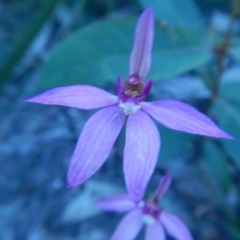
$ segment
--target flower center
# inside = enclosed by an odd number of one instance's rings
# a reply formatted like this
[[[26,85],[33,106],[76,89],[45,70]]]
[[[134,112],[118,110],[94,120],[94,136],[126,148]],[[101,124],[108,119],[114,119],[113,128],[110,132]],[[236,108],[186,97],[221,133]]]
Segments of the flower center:
[[[140,78],[137,74],[132,74],[124,83],[123,90],[123,94],[127,97],[138,97],[142,95],[144,85]]]
[[[141,107],[141,106],[134,104],[136,103],[130,102],[126,102],[124,103],[120,102],[119,105],[119,107],[123,109],[123,112],[127,115],[133,114],[137,112]]]
[[[117,90],[119,99],[119,107],[121,107],[126,115],[133,114],[137,112],[141,107],[140,103],[146,98],[149,93],[150,90],[152,85],[152,81],[148,80],[145,86],[142,80],[139,76],[138,74],[132,74],[124,83],[121,78],[120,76],[118,79],[118,86]]]
[[[151,225],[155,223],[156,221],[157,220],[150,215],[144,214],[143,213],[142,218],[143,222],[147,225]]]
[[[145,224],[149,225],[152,224],[158,219],[161,212],[161,208],[155,203],[152,201],[143,201],[139,206],[142,210],[142,218]]]

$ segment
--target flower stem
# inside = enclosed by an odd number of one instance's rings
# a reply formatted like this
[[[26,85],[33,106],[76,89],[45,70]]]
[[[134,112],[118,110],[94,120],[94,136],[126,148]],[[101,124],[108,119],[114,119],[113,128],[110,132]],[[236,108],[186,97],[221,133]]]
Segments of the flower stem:
[[[234,25],[236,19],[239,13],[240,4],[240,0],[235,0],[232,7],[231,19],[230,20],[229,26],[223,38],[222,42],[219,46],[215,48],[215,51],[218,55],[217,66],[216,81],[213,88],[213,98],[216,98],[218,95],[221,78],[223,72],[225,68],[224,62],[228,52],[228,48],[229,42],[231,38]]]

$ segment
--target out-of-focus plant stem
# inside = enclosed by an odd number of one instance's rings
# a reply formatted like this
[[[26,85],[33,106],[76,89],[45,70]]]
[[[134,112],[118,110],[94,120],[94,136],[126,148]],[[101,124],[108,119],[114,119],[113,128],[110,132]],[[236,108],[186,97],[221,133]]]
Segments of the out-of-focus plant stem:
[[[45,22],[52,13],[55,8],[56,4],[62,0],[48,0],[50,1],[45,1],[45,2],[35,15],[30,21],[29,25],[26,29],[22,31],[21,35],[13,48],[10,54],[2,64],[0,67],[0,85],[1,87],[11,74],[15,66],[19,61],[29,46],[33,39],[39,31]]]
[[[211,193],[214,200],[218,206],[222,211],[225,215],[228,220],[227,222],[230,223],[226,226],[232,234],[233,235],[238,237],[239,240],[240,232],[238,224],[238,220],[236,216],[231,210],[226,202],[222,198],[219,194],[214,185],[208,180],[200,169],[195,169],[196,172],[195,173],[202,182]]]
[[[236,19],[239,13],[240,4],[240,0],[235,0],[233,3],[232,9],[231,18],[228,29],[225,34],[223,38],[222,42],[215,50],[218,55],[217,66],[216,81],[213,88],[213,98],[214,98],[218,96],[219,88],[221,80],[221,77],[225,67],[224,62],[227,55],[228,51],[229,42],[231,38],[234,25]]]

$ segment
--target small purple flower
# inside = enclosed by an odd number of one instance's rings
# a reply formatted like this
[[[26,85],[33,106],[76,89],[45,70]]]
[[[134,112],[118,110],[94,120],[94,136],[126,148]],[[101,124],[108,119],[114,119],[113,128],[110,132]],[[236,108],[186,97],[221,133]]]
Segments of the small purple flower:
[[[164,210],[159,205],[160,200],[168,189],[171,182],[171,176],[168,174],[161,179],[159,186],[154,195],[152,199],[148,200],[142,200],[138,202],[134,202],[129,195],[117,195],[104,200],[99,201],[97,204],[100,208],[106,211],[121,212],[125,212],[130,211],[121,221],[115,231],[111,239],[112,240],[133,240],[137,236],[144,224],[148,227],[146,227],[145,240],[165,240],[165,235],[164,228],[175,240],[191,240],[193,239],[188,229],[182,221],[176,216]]]
[[[83,129],[74,152],[70,165],[68,173],[68,184],[71,187],[81,184],[94,174],[103,164],[109,155],[116,139],[126,120],[126,138],[124,150],[124,172],[126,184],[131,197],[136,200],[141,199],[145,190],[147,184],[154,170],[157,160],[160,147],[160,139],[158,130],[150,116],[156,120],[169,128],[186,132],[219,138],[232,138],[228,134],[218,128],[214,122],[191,106],[181,102],[173,100],[164,100],[148,103],[144,101],[150,91],[152,84],[151,79],[144,83],[144,80],[149,70],[151,63],[151,51],[152,47],[154,22],[152,10],[149,6],[142,14],[139,19],[137,26],[134,44],[130,59],[130,76],[123,82],[120,76],[118,80],[117,97],[103,90],[92,86],[84,85],[79,85],[55,88],[40,95],[26,100],[29,102],[35,102],[45,104],[52,104],[73,107],[81,109],[93,109],[105,107],[90,118]]]

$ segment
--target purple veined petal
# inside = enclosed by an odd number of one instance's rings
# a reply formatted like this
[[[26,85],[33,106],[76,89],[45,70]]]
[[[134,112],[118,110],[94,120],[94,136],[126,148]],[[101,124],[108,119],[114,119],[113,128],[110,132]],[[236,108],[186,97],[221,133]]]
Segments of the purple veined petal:
[[[179,240],[193,240],[193,238],[190,232],[185,224],[176,216],[170,213],[163,211],[162,212],[160,215],[160,222],[162,223],[166,230],[174,239]]]
[[[134,44],[130,59],[130,75],[134,74],[138,74],[143,80],[145,78],[148,72],[151,65],[151,53],[153,40],[154,30],[154,21],[152,9],[153,8],[149,7],[142,13],[138,21],[136,29]]]
[[[127,122],[126,133],[126,138],[124,152],[124,171],[125,179],[128,191],[132,199],[137,202],[142,198],[145,192],[145,189],[152,174],[156,165],[157,160],[160,147],[160,139],[159,134],[157,128],[151,118],[147,114],[140,110],[134,114],[129,115]]]
[[[141,218],[142,214],[141,214],[140,210],[134,210],[127,214],[121,221],[117,227],[111,239],[112,240],[134,240],[140,231],[143,225],[143,222]]]
[[[72,85],[74,86],[61,87],[50,90],[42,94],[26,100],[28,102],[32,102],[45,104],[50,105],[58,105],[78,108],[83,109],[92,109],[110,106],[115,104],[118,102],[118,98],[110,93],[102,89],[96,87],[85,85]]]
[[[159,222],[154,222],[156,223],[147,226],[146,231],[145,240],[165,240],[165,233],[163,228]]]
[[[170,174],[165,174],[167,175],[164,175],[161,179],[157,189],[154,195],[157,199],[161,199],[162,197],[166,192],[168,190],[171,183],[172,179]]]
[[[68,174],[68,183],[69,187],[72,187],[81,184],[94,174],[102,165],[109,155],[116,139],[123,125],[125,120],[125,116],[121,110],[118,106],[114,106],[103,109],[99,111],[91,117],[85,125],[80,136],[72,158],[69,169]]]
[[[101,200],[96,203],[98,207],[99,207],[103,210],[107,211],[122,212],[130,211],[136,207],[136,205],[129,196],[130,195],[124,194],[120,194],[122,195],[117,195]]]
[[[186,132],[190,133],[219,138],[225,138],[232,139],[232,137],[219,128],[211,119],[191,106],[182,102],[174,100],[161,100],[150,103],[142,102],[141,104],[142,108],[154,118],[161,123],[167,127],[172,129]]]

